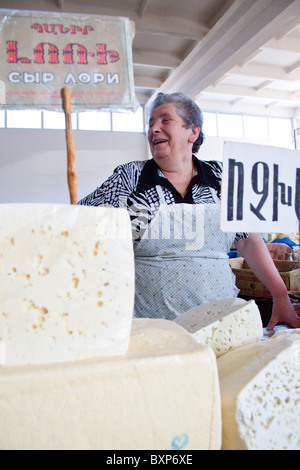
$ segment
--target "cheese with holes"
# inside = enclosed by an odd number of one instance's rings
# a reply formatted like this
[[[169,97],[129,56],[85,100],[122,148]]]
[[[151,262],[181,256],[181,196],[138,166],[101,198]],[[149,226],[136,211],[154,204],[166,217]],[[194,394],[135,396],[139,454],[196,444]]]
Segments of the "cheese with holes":
[[[32,204],[0,204],[0,362],[6,365],[16,365],[67,361],[103,355],[118,355],[126,352],[129,342],[134,300],[134,260],[130,221],[126,210],[72,205]]]
[[[219,372],[222,404],[223,434],[222,446],[224,450],[300,450],[300,329],[280,331],[270,338],[255,344],[248,345],[229,352],[217,360]]]
[[[118,357],[103,358],[59,364],[51,364],[14,367],[0,367],[0,449],[101,449],[156,450],[221,449],[221,415],[219,382],[215,355],[207,345],[200,345],[181,327],[168,320],[144,319],[134,319],[129,349],[126,354]]]
[[[212,347],[218,357],[230,350],[237,347],[260,340],[263,335],[263,330],[261,318],[259,310],[256,304],[253,300],[248,301],[238,298],[227,298],[200,305],[189,310],[178,317],[174,321],[185,328],[201,343],[205,343]]]

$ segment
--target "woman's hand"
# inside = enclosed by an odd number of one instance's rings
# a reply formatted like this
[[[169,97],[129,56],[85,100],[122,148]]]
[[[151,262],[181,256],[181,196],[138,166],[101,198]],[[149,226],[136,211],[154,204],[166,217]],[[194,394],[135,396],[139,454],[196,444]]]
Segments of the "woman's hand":
[[[288,295],[279,298],[273,297],[273,305],[272,314],[271,318],[267,327],[268,330],[272,330],[279,322],[295,328],[300,328],[300,318],[294,308]]]
[[[277,269],[262,237],[258,234],[250,233],[249,238],[237,241],[235,244],[237,249],[241,255],[247,262],[250,268],[257,277],[271,293],[273,300],[273,309],[271,319],[266,329],[273,329],[276,324],[280,322],[288,324],[288,325],[296,328],[300,328],[300,318],[297,314],[289,298],[286,286],[278,272]]]

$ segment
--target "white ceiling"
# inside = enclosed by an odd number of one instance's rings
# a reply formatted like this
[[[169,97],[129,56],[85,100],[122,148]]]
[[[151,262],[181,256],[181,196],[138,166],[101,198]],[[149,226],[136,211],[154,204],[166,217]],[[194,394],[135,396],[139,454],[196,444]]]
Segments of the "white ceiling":
[[[136,31],[133,44],[134,77],[137,97],[141,104],[149,103],[157,90],[167,92],[182,91],[198,101],[202,109],[232,112],[249,112],[257,114],[283,116],[300,119],[300,0],[0,0],[0,8],[69,12],[130,17],[134,21]]]

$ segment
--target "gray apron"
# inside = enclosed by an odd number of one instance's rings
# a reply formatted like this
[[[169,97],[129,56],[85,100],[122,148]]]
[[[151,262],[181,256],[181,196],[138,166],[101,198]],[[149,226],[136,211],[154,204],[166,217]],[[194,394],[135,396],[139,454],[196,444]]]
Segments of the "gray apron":
[[[162,187],[156,186],[160,201],[160,207],[135,248],[136,291],[134,313],[135,317],[174,319],[189,309],[206,302],[229,297],[236,297],[239,292],[235,285],[235,277],[230,267],[227,254],[235,238],[235,233],[227,233],[221,232],[219,227],[220,213],[220,202],[214,189],[210,188],[214,202],[202,204],[174,204],[170,205],[166,203]]]

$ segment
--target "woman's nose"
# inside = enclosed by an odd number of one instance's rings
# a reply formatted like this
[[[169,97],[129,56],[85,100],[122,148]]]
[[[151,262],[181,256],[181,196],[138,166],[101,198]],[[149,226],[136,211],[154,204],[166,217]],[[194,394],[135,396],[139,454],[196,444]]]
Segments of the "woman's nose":
[[[150,129],[151,132],[155,134],[156,133],[160,131],[160,127],[159,122],[154,122],[156,123],[153,123]]]

